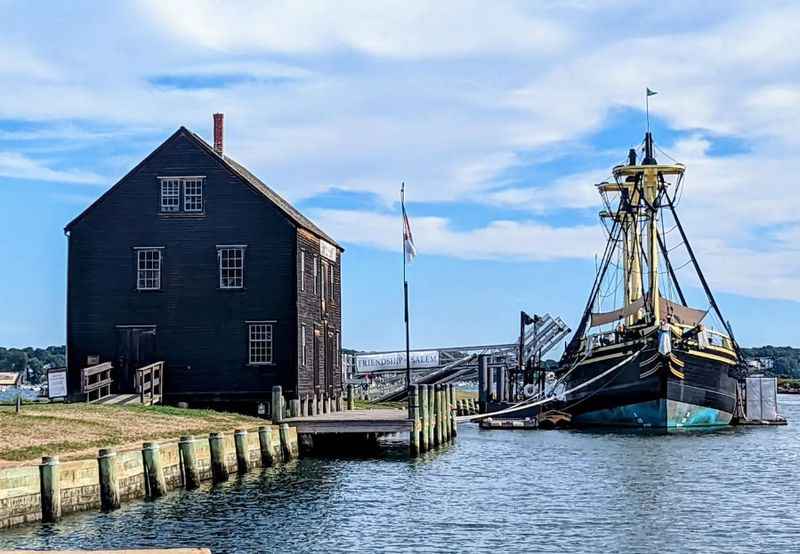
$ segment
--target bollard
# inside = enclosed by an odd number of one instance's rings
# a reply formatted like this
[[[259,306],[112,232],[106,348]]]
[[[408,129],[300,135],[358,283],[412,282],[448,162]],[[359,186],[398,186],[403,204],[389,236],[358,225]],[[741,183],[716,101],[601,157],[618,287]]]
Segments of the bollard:
[[[327,392],[323,394],[323,413],[331,413],[331,401],[330,394],[331,393]]]
[[[184,479],[184,486],[188,489],[194,489],[198,487],[200,483],[200,478],[197,467],[197,462],[194,442],[194,438],[190,436],[181,436],[179,442],[179,450],[182,463]]]
[[[306,394],[301,397],[301,404],[300,411],[301,411],[300,415],[303,417],[307,417],[308,415],[308,395]]]
[[[236,454],[238,474],[246,473],[250,470],[250,466],[247,439],[247,430],[236,430],[234,434],[234,439]]]
[[[429,424],[428,429],[428,444],[430,449],[432,449],[436,446],[435,441],[436,418],[435,405],[435,385],[428,385],[428,420]]]
[[[290,402],[292,410],[292,417],[299,417],[302,415],[301,410],[301,402],[299,398],[293,399]]]
[[[214,432],[209,435],[210,459],[211,463],[212,477],[214,482],[220,482],[227,481],[229,476],[227,467],[225,463],[224,441],[223,434]]]
[[[166,484],[160,457],[160,448],[158,443],[150,442],[144,442],[142,450],[144,465],[146,491],[149,498],[157,498],[166,494]]]
[[[279,385],[274,385],[272,391],[272,412],[271,417],[273,423],[280,423],[282,420],[282,387]]]
[[[61,497],[59,467],[59,460],[57,456],[44,456],[39,466],[40,480],[40,496],[42,515],[42,521],[48,523],[53,523],[58,521],[61,517]]]
[[[338,392],[337,390],[336,401],[336,408],[337,412],[341,412],[344,410],[344,406],[342,392],[340,389]]]
[[[279,460],[278,452],[277,454],[273,447],[272,436],[273,428],[266,426],[261,426],[258,428],[259,438],[259,443],[261,454],[262,464],[266,467],[275,465]]]
[[[298,446],[295,442],[293,445],[290,435],[290,429],[288,424],[281,424],[280,429],[281,446],[283,453],[284,459],[289,460],[297,457],[298,452],[297,450]]]
[[[309,410],[311,416],[314,416],[318,414],[317,403],[317,395],[316,391],[315,391],[311,399]]]
[[[412,422],[412,429],[410,433],[410,454],[413,458],[420,454],[419,438],[421,425],[419,415],[419,389],[418,385],[413,385],[409,388],[408,403],[409,418]]]
[[[351,412],[354,408],[353,383],[347,385],[347,410]]]
[[[448,385],[450,401],[449,419],[451,428],[450,432],[451,440],[455,439],[458,433],[457,426],[457,422],[456,418],[457,412],[455,405],[456,405],[456,390],[453,384]]]
[[[112,449],[100,449],[98,453],[98,463],[101,509],[105,511],[117,510],[120,506],[120,498],[116,470],[116,452]]]
[[[425,452],[429,450],[428,433],[429,420],[428,405],[428,385],[419,385],[419,413],[420,421],[419,438],[420,452]]]

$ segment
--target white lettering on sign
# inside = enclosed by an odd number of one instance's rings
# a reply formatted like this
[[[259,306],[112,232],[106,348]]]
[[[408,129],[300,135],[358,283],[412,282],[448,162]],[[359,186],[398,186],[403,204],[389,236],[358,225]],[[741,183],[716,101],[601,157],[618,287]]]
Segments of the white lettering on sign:
[[[320,254],[325,258],[334,262],[338,261],[337,260],[337,248],[331,244],[321,239],[320,240]]]
[[[369,373],[383,371],[394,371],[401,370],[406,368],[406,356],[405,352],[395,352],[397,353],[355,355],[356,367],[356,372],[361,373]],[[411,353],[411,368],[416,369],[439,367],[439,351],[417,351]]]
[[[67,381],[66,370],[62,371],[56,371],[48,372],[48,397],[51,398],[67,397]]]

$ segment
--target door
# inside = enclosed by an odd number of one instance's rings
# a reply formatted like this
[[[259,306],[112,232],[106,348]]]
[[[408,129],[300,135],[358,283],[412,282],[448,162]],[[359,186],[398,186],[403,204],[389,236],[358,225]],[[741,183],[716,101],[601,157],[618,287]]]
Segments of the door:
[[[313,336],[313,384],[316,392],[320,386],[320,358],[319,354],[320,346],[320,332],[319,328],[315,326]]]
[[[117,393],[131,393],[135,392],[134,386],[135,370],[156,361],[156,326],[117,326],[117,351],[114,380]]]
[[[334,385],[334,361],[335,345],[334,347],[335,337],[334,332],[326,327],[325,356],[325,378],[326,390],[331,391]]]

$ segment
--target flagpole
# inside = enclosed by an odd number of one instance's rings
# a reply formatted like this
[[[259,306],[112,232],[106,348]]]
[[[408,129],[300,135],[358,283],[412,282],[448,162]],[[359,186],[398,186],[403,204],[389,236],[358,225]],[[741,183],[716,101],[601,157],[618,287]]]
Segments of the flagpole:
[[[646,112],[647,130],[648,134],[650,132],[649,113],[649,98],[650,94],[649,93],[649,89],[647,89],[646,92]]]
[[[405,341],[406,349],[406,371],[407,387],[410,391],[411,383],[410,344],[409,325],[408,290],[406,272],[407,258],[406,254],[405,223],[406,219],[404,201],[404,181],[401,185],[401,204],[403,231],[402,235],[403,239],[402,249],[403,261],[404,302]]]

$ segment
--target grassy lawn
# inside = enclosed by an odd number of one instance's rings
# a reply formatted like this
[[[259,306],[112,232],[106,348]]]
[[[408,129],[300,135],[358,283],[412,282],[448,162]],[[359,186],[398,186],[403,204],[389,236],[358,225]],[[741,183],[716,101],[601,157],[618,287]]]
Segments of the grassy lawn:
[[[99,447],[140,446],[141,441],[175,439],[181,435],[206,434],[213,431],[226,431],[241,427],[253,427],[264,424],[265,420],[236,414],[206,410],[183,409],[166,406],[108,406],[84,404],[24,404],[19,415],[15,414],[13,406],[0,406],[0,466],[23,461],[38,461],[42,455],[57,455],[64,460],[83,458],[94,455]]]

